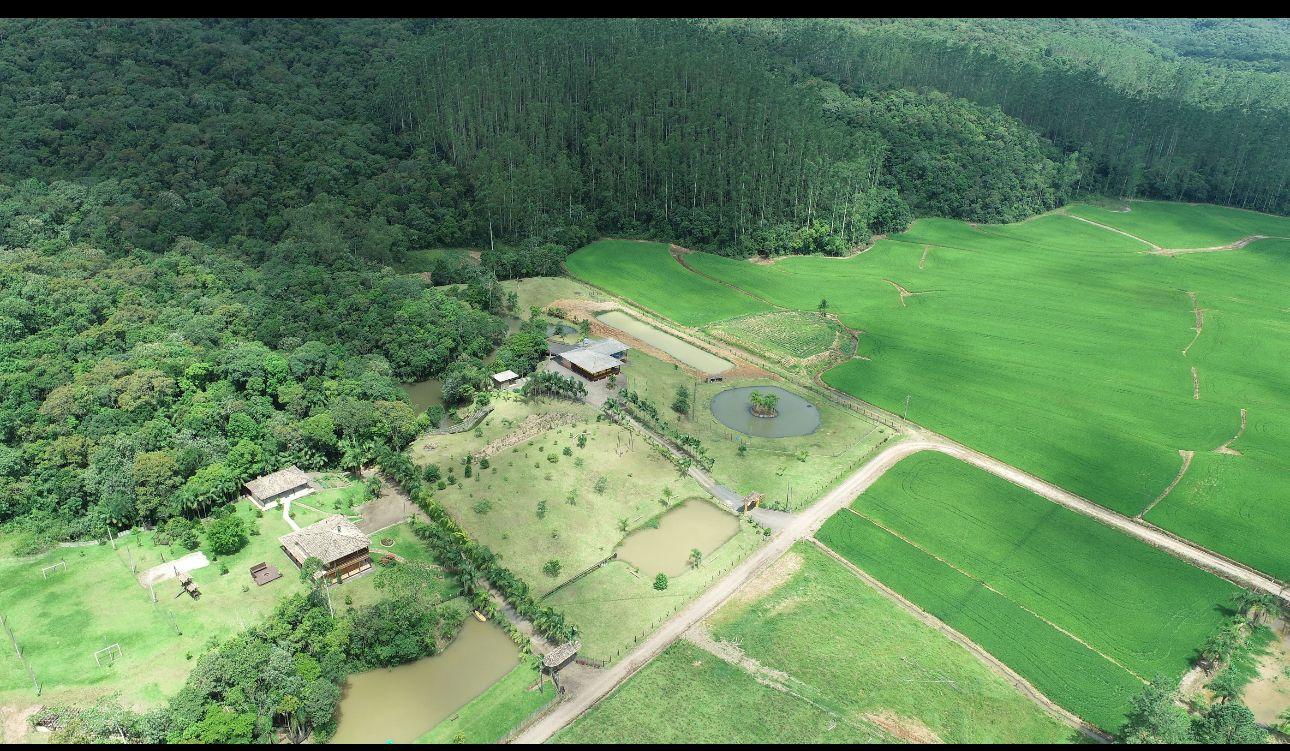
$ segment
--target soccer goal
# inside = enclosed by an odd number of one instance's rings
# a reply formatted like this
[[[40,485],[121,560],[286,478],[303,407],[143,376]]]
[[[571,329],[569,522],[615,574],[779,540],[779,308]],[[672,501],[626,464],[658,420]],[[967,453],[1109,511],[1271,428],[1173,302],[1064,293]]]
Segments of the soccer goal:
[[[48,580],[49,576],[55,574],[62,572],[66,572],[67,568],[67,563],[64,559],[41,569],[42,576],[44,580]]]
[[[119,643],[115,643],[94,652],[94,657],[98,666],[103,666],[104,664],[111,665],[121,657],[122,653]]]

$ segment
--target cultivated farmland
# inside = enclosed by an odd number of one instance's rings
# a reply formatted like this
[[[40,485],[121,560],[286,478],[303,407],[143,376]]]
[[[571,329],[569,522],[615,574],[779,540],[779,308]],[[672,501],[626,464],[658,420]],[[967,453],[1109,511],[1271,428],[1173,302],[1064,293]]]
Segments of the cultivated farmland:
[[[847,510],[840,512],[821,529],[819,538],[861,567],[991,650],[1069,709],[1108,729],[1114,727],[1133,677],[1146,680],[1158,674],[1177,678],[1188,669],[1198,647],[1227,618],[1235,586],[1100,524],[942,454],[929,452],[909,457],[892,469]],[[1043,634],[1017,637],[1020,629]]]
[[[770,305],[738,293],[718,283],[690,273],[670,257],[668,244],[623,240],[601,240],[571,254],[565,264],[574,276],[610,292],[632,300],[643,306],[688,326],[697,326],[730,317],[769,310]]]
[[[900,414],[908,406],[908,418],[1126,515],[1136,515],[1280,578],[1290,577],[1283,541],[1290,538],[1290,497],[1271,480],[1290,474],[1290,400],[1284,387],[1290,352],[1290,313],[1284,304],[1290,240],[1262,239],[1235,250],[1167,256],[1153,253],[1147,242],[1057,212],[1012,225],[978,225],[930,218],[852,258],[791,257],[766,266],[697,252],[685,260],[698,273],[746,291],[753,299],[727,288],[731,300],[764,299],[791,310],[814,311],[823,297],[845,326],[862,331],[857,355],[824,374],[827,384]],[[1132,202],[1128,213],[1077,205],[1068,210],[1166,247],[1206,247],[1254,235],[1290,237],[1290,220],[1220,207]],[[675,262],[656,265],[650,286],[675,286],[686,268]],[[614,289],[636,300],[635,282],[626,278]],[[587,249],[588,256],[615,252]]]
[[[1075,731],[1063,726],[965,650],[862,582],[855,574],[810,543],[799,543],[705,622],[704,628],[671,648],[570,729],[561,740],[623,742],[698,726],[703,736],[731,742],[841,740],[854,735],[953,742],[1055,742],[1070,739]],[[770,716],[793,718],[793,723],[764,722]],[[761,704],[744,703],[744,691],[761,699]]]

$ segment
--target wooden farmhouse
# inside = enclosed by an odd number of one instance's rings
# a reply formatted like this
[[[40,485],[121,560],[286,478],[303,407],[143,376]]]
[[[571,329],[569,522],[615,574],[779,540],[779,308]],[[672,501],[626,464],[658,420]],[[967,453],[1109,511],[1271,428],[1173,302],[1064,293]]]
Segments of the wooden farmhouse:
[[[320,559],[324,568],[316,576],[338,582],[368,570],[372,567],[369,549],[370,541],[367,535],[343,515],[333,515],[323,520],[280,537],[279,541],[284,552],[300,568],[309,557]]]

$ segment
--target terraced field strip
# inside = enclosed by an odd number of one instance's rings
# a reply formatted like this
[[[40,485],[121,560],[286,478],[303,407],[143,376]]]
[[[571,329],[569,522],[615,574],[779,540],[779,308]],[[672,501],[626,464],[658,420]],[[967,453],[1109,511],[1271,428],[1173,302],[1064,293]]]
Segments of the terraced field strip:
[[[996,657],[1057,704],[1104,730],[1113,731],[1121,724],[1128,701],[1143,684],[1129,672],[1061,632],[1007,598],[956,571],[856,515],[842,512],[830,519],[816,536],[821,542],[916,605]]]

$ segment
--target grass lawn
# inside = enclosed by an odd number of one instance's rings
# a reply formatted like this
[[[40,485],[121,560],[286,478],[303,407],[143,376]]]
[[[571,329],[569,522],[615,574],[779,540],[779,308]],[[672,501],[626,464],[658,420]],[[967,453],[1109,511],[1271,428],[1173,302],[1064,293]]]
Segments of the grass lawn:
[[[543,683],[540,690],[530,690],[539,680],[539,670],[535,658],[526,658],[508,674],[462,708],[450,718],[440,723],[417,739],[416,743],[446,744],[450,743],[495,744],[536,712],[555,700],[555,688],[549,680]]]
[[[278,537],[291,531],[277,509],[258,515],[248,502],[236,502],[233,509],[261,534],[250,536],[248,545],[236,554],[213,560],[210,566],[190,572],[202,592],[199,600],[182,594],[175,579],[156,584],[157,604],[129,569],[132,559],[140,572],[190,552],[179,547],[158,545],[153,532],[139,532],[121,537],[116,551],[109,545],[56,549],[32,558],[0,558],[0,611],[7,619],[45,691],[38,699],[22,666],[10,648],[0,660],[0,704],[25,705],[36,702],[86,701],[116,691],[123,703],[141,709],[158,706],[181,686],[195,662],[210,646],[263,619],[283,597],[305,590],[295,567],[278,546]],[[347,595],[357,607],[381,597],[374,586],[382,571],[356,578],[330,590],[339,609]],[[392,550],[414,560],[433,564],[424,548],[403,525],[380,533],[397,539]],[[277,567],[284,576],[261,587],[251,581],[248,568],[261,561]],[[92,652],[115,642],[121,644],[122,658],[111,666],[97,667]],[[302,526],[325,516],[293,504],[293,516]],[[64,559],[68,569],[42,580],[40,569]],[[443,598],[456,596],[456,585],[445,578]],[[305,500],[316,503],[319,493]],[[230,573],[219,573],[224,564]]]
[[[682,640],[675,643],[552,740],[557,743],[784,743],[872,743],[892,740],[869,724],[835,716],[809,702],[757,682],[750,674]]]
[[[713,397],[726,389],[754,385],[773,385],[793,389],[791,384],[769,379],[732,379],[716,383],[700,383],[673,365],[634,350],[623,369],[627,387],[645,396],[682,432],[698,438],[715,461],[712,471],[714,478],[741,493],[763,492],[767,504],[802,509],[865,461],[880,442],[892,436],[890,430],[807,392],[799,392],[816,406],[822,419],[819,429],[811,435],[774,439],[749,436],[728,429],[712,415],[709,405]],[[695,391],[692,417],[679,415],[670,408],[679,386]],[[739,455],[740,440],[748,447],[745,454]]]
[[[683,477],[642,437],[606,421],[596,421],[596,408],[564,401],[497,400],[492,414],[474,431],[452,435],[428,435],[414,443],[410,454],[419,465],[437,464],[446,478],[451,468],[457,482],[435,492],[435,497],[474,537],[500,555],[505,565],[542,593],[610,555],[628,530],[665,509],[665,488],[671,490],[673,502],[704,493],[690,477]],[[520,430],[526,420],[555,413],[571,414],[577,422],[543,431],[492,456],[486,470],[476,464],[469,479],[464,476],[462,458]],[[543,573],[543,565],[555,558],[562,566],[556,578]],[[584,448],[577,447],[577,435],[584,432],[589,437]],[[596,491],[599,479],[604,478],[604,491]]]
[[[261,531],[240,551],[190,573],[203,594],[197,601],[186,595],[175,598],[179,586],[174,579],[156,584],[158,601],[154,607],[147,588],[139,585],[128,565],[132,557],[140,571],[188,553],[181,548],[157,545],[151,532],[123,537],[115,551],[110,545],[55,549],[34,559],[0,561],[0,604],[45,690],[42,701],[83,698],[118,690],[124,703],[138,707],[156,706],[181,685],[195,658],[204,653],[210,640],[221,640],[263,618],[285,595],[304,589],[292,564],[278,546],[277,537],[290,531],[277,511],[256,518],[249,503],[238,502],[235,511]],[[0,700],[19,699],[30,683],[15,660],[1,663]],[[260,588],[251,581],[248,569],[262,560],[278,567],[283,577]],[[122,646],[122,659],[111,667],[96,667],[92,652],[115,642]],[[69,569],[43,581],[39,569],[65,558]],[[220,575],[221,563],[228,567],[228,575]]]
[[[597,301],[607,299],[605,294],[594,288],[568,277],[534,277],[522,279],[501,281],[501,285],[508,292],[514,291],[517,296],[516,314],[527,319],[530,308],[537,307],[544,312],[555,300],[568,299],[579,299]]]
[[[730,317],[769,310],[770,306],[758,300],[737,293],[717,283],[691,273],[670,257],[668,244],[628,240],[603,239],[591,244],[569,256],[565,264],[573,276],[610,292],[630,299],[645,307],[685,325],[697,326]]]
[[[668,588],[663,591],[654,590],[652,578],[638,572],[623,560],[610,562],[550,596],[544,602],[563,613],[579,629],[583,656],[608,662],[617,660],[664,621],[763,543],[765,538],[753,525],[742,523],[735,537],[703,558],[699,567],[670,578]]]
[[[1017,665],[1010,658],[1016,646],[994,653],[1042,689],[1048,672],[1066,672],[1070,685],[1058,680],[1052,699],[1107,729],[1117,724],[1113,706],[1101,706],[1108,693],[1101,678],[1089,684],[1090,675],[1123,672],[1146,680],[1157,674],[1178,678],[1189,668],[1198,647],[1227,619],[1235,586],[1103,525],[945,455],[929,452],[908,457],[886,474],[852,505],[857,514],[845,509],[827,522],[818,535],[820,540],[945,621],[994,652],[991,642],[1008,638],[1008,621],[978,621],[984,609],[1007,612],[1034,631],[1054,630],[1043,640],[1056,643],[1054,657],[1041,666],[1026,654]],[[1099,663],[1062,640],[1070,640],[1059,628],[1106,657]],[[1032,648],[1043,642],[1026,637]]]
[[[953,220],[925,219],[853,258],[791,257],[769,265],[698,253],[686,257],[697,271],[788,309],[813,312],[822,296],[846,326],[861,331],[858,356],[827,371],[826,383],[899,414],[908,406],[908,418],[1129,516],[1145,512],[1150,521],[1280,578],[1290,578],[1290,558],[1283,550],[1290,533],[1287,493],[1274,491],[1290,473],[1290,399],[1284,386],[1290,354],[1290,321],[1283,294],[1290,281],[1290,240],[1264,239],[1239,250],[1168,257],[1148,254],[1137,240],[1056,212],[1011,225],[971,225]],[[1133,201],[1127,214],[1078,205],[1068,209],[1171,247],[1205,247],[1253,234],[1290,236],[1290,220],[1220,207]],[[660,257],[652,267],[621,269],[608,262],[596,266],[600,285],[653,308],[662,290],[686,290],[681,267]],[[701,276],[708,310],[722,310],[723,298],[743,304],[748,297]],[[1152,506],[1182,468],[1181,450],[1195,452],[1195,461],[1168,498]],[[658,310],[689,326],[712,321],[663,304]],[[1215,452],[1237,434],[1244,408],[1248,428],[1230,447],[1240,454]],[[1192,299],[1204,318],[1200,336]]]

